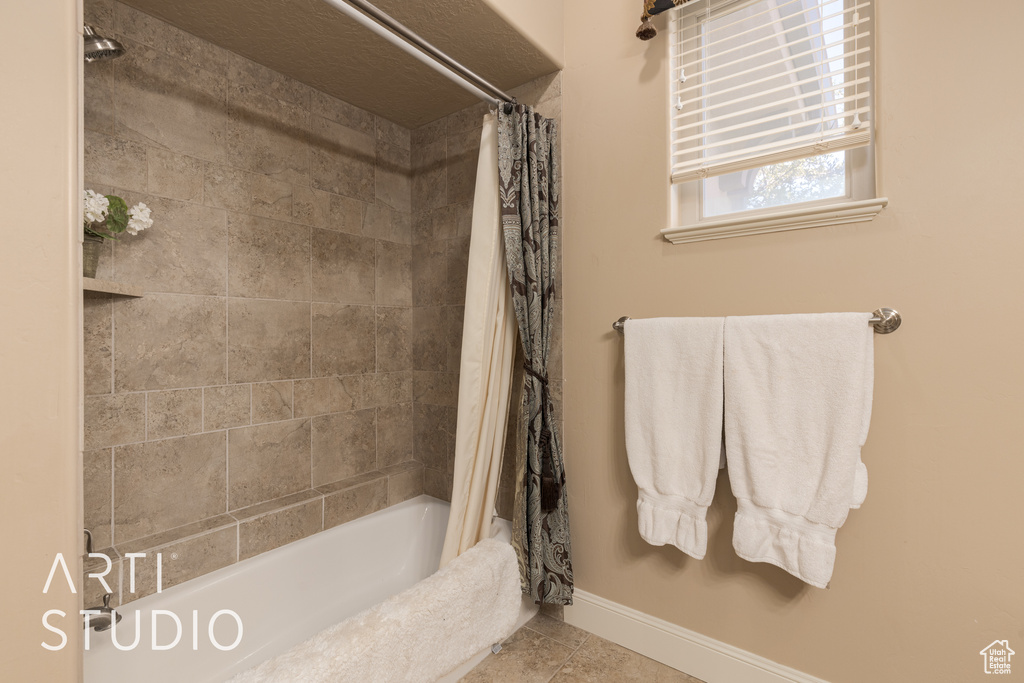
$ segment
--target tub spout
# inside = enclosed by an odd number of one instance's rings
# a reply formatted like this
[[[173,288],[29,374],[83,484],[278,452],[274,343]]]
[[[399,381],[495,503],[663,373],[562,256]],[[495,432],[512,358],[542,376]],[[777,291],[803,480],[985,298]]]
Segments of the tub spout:
[[[113,623],[121,621],[122,615],[108,605],[113,594],[107,592],[103,597],[103,606],[87,608],[90,610],[97,610],[101,614],[87,614],[83,624],[83,628],[93,628],[95,631],[100,632],[110,629]]]

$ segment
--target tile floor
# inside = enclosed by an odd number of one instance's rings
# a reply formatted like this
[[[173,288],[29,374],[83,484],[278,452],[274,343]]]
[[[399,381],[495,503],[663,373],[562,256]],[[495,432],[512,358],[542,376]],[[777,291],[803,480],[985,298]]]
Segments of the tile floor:
[[[543,614],[539,614],[503,643],[502,651],[490,655],[462,679],[460,683],[581,683],[587,682],[703,683],[697,679],[590,633]]]

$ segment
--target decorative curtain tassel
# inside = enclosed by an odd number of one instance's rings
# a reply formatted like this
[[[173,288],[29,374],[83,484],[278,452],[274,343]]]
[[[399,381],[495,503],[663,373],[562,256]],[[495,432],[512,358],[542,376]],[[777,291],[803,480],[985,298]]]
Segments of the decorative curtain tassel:
[[[641,24],[640,25],[636,32],[636,37],[644,41],[653,39],[657,34],[657,30],[651,21],[649,16],[645,13],[642,18]]]

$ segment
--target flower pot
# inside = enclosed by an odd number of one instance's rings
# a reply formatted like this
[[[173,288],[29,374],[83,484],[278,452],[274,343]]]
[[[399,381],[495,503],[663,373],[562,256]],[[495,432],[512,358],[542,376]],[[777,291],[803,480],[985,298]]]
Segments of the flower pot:
[[[100,254],[103,247],[103,238],[85,234],[83,244],[83,277],[94,278],[96,275]]]

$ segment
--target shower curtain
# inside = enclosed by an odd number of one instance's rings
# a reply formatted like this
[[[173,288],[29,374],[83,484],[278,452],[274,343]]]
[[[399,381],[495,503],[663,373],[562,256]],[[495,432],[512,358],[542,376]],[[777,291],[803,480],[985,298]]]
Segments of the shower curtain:
[[[565,482],[560,441],[554,425],[548,382],[548,371],[558,243],[560,178],[556,122],[537,115],[530,107],[516,105],[508,115],[502,109],[485,117],[474,202],[460,375],[452,505],[440,566],[489,536],[505,438],[513,376],[513,359],[519,350],[522,364],[514,375],[523,385],[514,387],[522,398],[517,421],[513,542],[519,561],[522,590],[537,602],[571,605],[573,583]]]
[[[498,157],[497,124],[493,113],[484,118],[473,210],[459,387],[455,453],[455,466],[450,517],[442,553],[441,566],[489,536],[504,445],[515,350],[516,321],[505,273],[505,258],[498,200]]]
[[[507,270],[524,358],[524,385],[518,433],[516,487],[513,520],[513,541],[519,556],[523,590],[539,602],[553,604],[572,604],[573,579],[568,514],[561,446],[554,420],[548,382],[548,373],[559,229],[560,175],[557,122],[537,115],[531,107],[516,104],[507,115],[501,107],[498,112],[498,175]]]

